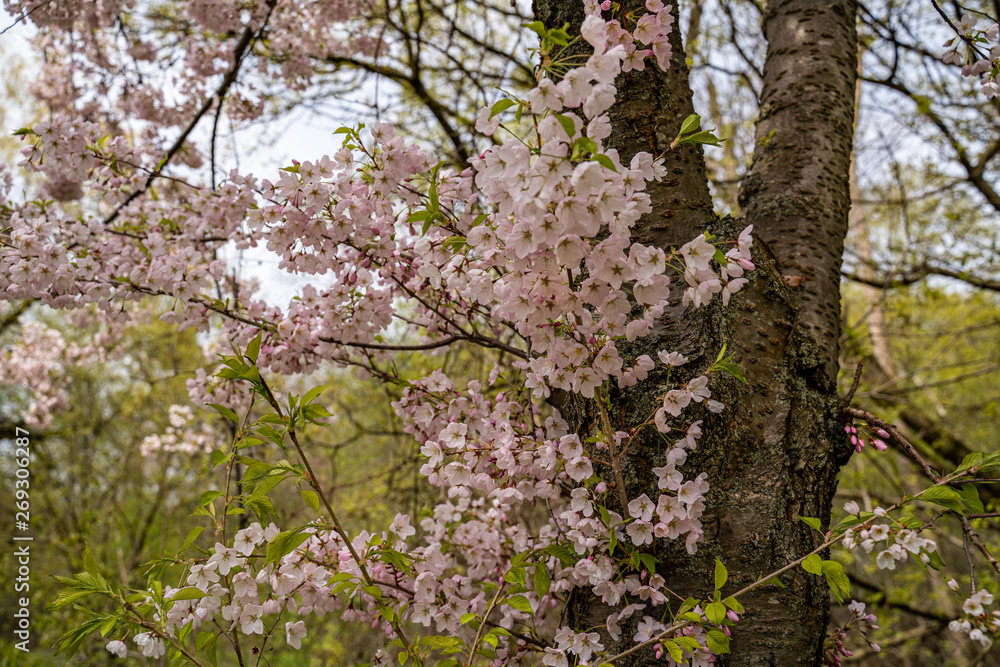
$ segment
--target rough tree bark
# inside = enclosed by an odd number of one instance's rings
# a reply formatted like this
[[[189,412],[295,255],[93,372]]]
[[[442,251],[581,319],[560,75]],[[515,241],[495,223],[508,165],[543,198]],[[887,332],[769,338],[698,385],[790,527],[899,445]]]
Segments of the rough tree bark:
[[[773,0],[769,5],[764,28],[768,46],[755,163],[740,195],[744,220],[718,219],[713,215],[701,151],[688,146],[667,155],[668,178],[650,188],[654,209],[633,230],[640,242],[676,248],[704,230],[733,239],[746,224],[755,224],[757,271],[728,309],[714,304],[696,311],[680,306],[680,288],[654,333],[630,350],[634,355],[676,349],[691,357],[684,377],[671,376],[674,384],[708,369],[724,342],[733,350],[749,384],[722,377],[713,381],[712,392],[728,405],[722,415],[704,414],[704,436],[685,466],[689,475],[708,471],[711,487],[703,520],[706,535],[695,555],[689,556],[683,546],[658,540],[651,549],[669,588],[683,597],[710,595],[714,557],[720,556],[730,571],[725,596],[816,548],[822,536],[796,519],[796,515],[820,518],[827,527],[838,471],[851,453],[837,418],[836,368],[840,310],[839,273],[850,199],[848,173],[853,132],[856,37],[854,0],[822,2]],[[733,631],[732,654],[721,658],[720,665],[819,665],[829,613],[829,595],[824,580],[797,569],[781,578],[787,587],[764,586],[742,598],[747,613]],[[673,33],[673,64],[666,74],[652,68],[620,76],[618,101],[611,113],[617,132],[612,141],[626,163],[637,150],[664,151],[693,107],[680,34]],[[611,391],[612,427],[630,430],[651,414],[667,386],[665,374],[651,374],[648,380],[626,391]],[[651,433],[626,453],[623,461],[628,497],[658,496],[653,468],[665,464],[663,440]],[[577,593],[570,601],[566,621],[577,630],[602,626],[610,610],[591,594]],[[577,0],[536,0],[536,16],[550,27],[578,26],[584,15]],[[578,432],[589,434],[598,428],[594,405],[560,396],[554,401]],[[658,663],[650,651],[625,658],[620,665],[646,665]],[[630,645],[635,626],[624,627],[621,648]],[[626,0],[620,14],[640,8],[641,2]]]

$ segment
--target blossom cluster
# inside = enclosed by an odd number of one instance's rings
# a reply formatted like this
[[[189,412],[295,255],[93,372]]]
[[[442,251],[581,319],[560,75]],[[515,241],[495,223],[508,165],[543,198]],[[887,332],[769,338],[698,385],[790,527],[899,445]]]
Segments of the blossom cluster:
[[[979,642],[984,646],[989,646],[991,642],[990,635],[1000,631],[1000,611],[996,610],[989,612],[984,608],[994,603],[994,596],[984,588],[974,592],[963,602],[962,607],[965,617],[960,619],[952,620],[949,624],[949,629],[954,632],[967,634],[970,638]],[[959,589],[957,583],[952,579],[948,585],[955,590]]]
[[[263,559],[254,553],[280,534],[273,523],[267,529],[256,523],[236,533],[232,546],[215,543],[215,554],[188,568],[187,589],[166,587],[161,597],[150,591],[144,602],[155,610],[151,615],[157,630],[137,634],[131,639],[144,657],[157,658],[166,653],[166,641],[175,638],[180,630],[189,625],[194,631],[217,624],[231,630],[238,627],[247,636],[268,634],[283,615],[307,616],[311,613],[321,617],[327,613],[340,610],[342,602],[325,589],[331,571],[307,558],[339,553],[334,538],[316,533],[301,547],[274,563],[260,567]],[[287,621],[284,626],[287,643],[298,649],[306,633],[304,621]],[[127,645],[121,639],[108,642],[107,650],[120,657],[126,657]],[[184,599],[173,600],[180,590],[185,590]],[[195,595],[186,594],[193,587]]]
[[[943,45],[946,50],[942,55],[943,62],[962,66],[962,76],[967,77],[980,77],[980,90],[988,100],[1000,95],[1000,85],[997,80],[1000,75],[1000,45],[996,44],[989,46],[989,42],[994,42],[1000,34],[1000,24],[993,23],[984,30],[976,27],[980,19],[964,12],[956,27],[960,36],[949,40]],[[959,49],[964,42],[968,47],[968,54],[964,61]],[[987,45],[989,50],[983,53],[981,45]]]
[[[888,446],[883,439],[887,439],[890,437],[888,432],[883,429],[869,425],[862,427],[863,431],[859,434],[858,427],[853,424],[848,424],[844,426],[845,432],[848,436],[851,444],[854,448],[856,452],[860,453],[866,444],[866,437],[875,449],[879,451],[885,451]]]
[[[90,339],[84,343],[68,342],[59,331],[41,322],[25,318],[20,325],[17,339],[10,345],[0,350],[0,385],[17,386],[26,393],[29,403],[22,416],[27,426],[41,430],[48,427],[55,413],[68,408],[66,388],[69,382],[69,369],[73,366],[105,361],[108,349],[112,348],[121,333],[120,326],[97,327]],[[89,313],[82,311],[69,318],[70,324],[80,328],[90,328],[94,323]]]
[[[844,534],[843,545],[849,549],[855,549],[859,546],[870,554],[876,548],[881,549],[876,558],[876,564],[881,569],[895,570],[896,562],[906,560],[908,554],[916,556],[925,564],[930,562],[930,554],[936,552],[937,546],[933,540],[919,536],[917,532],[900,524],[890,524],[880,523],[862,527],[858,529],[850,528]],[[850,501],[843,506],[850,515],[860,515],[860,509],[856,501]],[[873,513],[877,517],[888,518],[887,512],[881,508],[876,508]]]
[[[168,409],[169,424],[163,434],[154,434],[146,437],[140,444],[140,453],[144,456],[149,456],[157,452],[180,452],[190,454],[210,452],[215,446],[214,431],[208,423],[201,422],[197,429],[190,426],[194,416],[190,406],[182,405],[171,405]]]
[[[866,603],[854,600],[848,606],[851,616],[843,627],[839,627],[832,630],[825,643],[824,664],[833,667],[841,667],[843,657],[852,657],[853,652],[847,648],[844,641],[852,631],[858,631],[875,654],[881,652],[881,647],[870,639],[869,633],[879,629],[878,620],[875,614],[866,612]]]

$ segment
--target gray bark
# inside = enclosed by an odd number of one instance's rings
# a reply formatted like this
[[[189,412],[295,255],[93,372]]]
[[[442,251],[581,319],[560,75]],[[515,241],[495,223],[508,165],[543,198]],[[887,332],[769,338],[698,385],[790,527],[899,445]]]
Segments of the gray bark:
[[[797,287],[801,330],[812,342],[821,381],[837,377],[837,345],[840,327],[840,269],[850,205],[848,174],[852,151],[857,63],[856,0],[773,0],[769,2],[763,27],[768,43],[760,110],[755,135],[758,141],[751,171],[742,184],[739,199],[745,221],[752,224],[777,257],[783,274]]]
[[[770,152],[762,152],[740,203],[748,213],[746,220],[717,219],[712,213],[701,151],[689,147],[667,155],[668,179],[649,188],[654,208],[633,230],[638,241],[666,248],[682,245],[704,229],[732,240],[750,220],[777,251],[757,242],[753,251],[758,268],[727,309],[717,302],[698,310],[680,306],[680,287],[653,334],[626,350],[633,355],[678,349],[692,359],[678,378],[675,370],[669,387],[661,368],[633,389],[611,392],[612,428],[629,431],[654,411],[664,391],[708,369],[723,343],[728,343],[749,382],[745,386],[730,378],[714,378],[710,389],[728,407],[721,415],[687,410],[686,421],[703,417],[705,434],[686,466],[687,477],[706,471],[711,485],[704,517],[705,537],[693,557],[681,545],[660,539],[648,550],[661,561],[656,570],[681,597],[711,595],[714,560],[718,555],[730,570],[724,596],[804,555],[821,543],[821,535],[794,518],[798,515],[821,518],[826,528],[838,471],[851,453],[837,419],[835,381],[839,307],[838,276],[849,205],[848,170],[852,134],[854,62],[853,2],[832,2],[821,10],[801,9],[794,3],[773,3],[767,23],[769,48],[760,136],[781,122]],[[829,594],[824,580],[796,569],[781,578],[787,587],[765,586],[741,598],[747,614],[733,629],[732,654],[720,658],[719,665],[819,665],[829,614]],[[674,32],[672,68],[664,73],[649,69],[620,76],[618,102],[611,111],[616,134],[611,140],[626,162],[637,150],[664,150],[693,106],[679,33]],[[665,464],[665,446],[659,437],[649,433],[622,458],[628,498],[658,495],[653,468]],[[584,589],[571,597],[565,621],[577,630],[602,626],[610,609]],[[583,13],[572,0],[537,0],[536,15],[549,26],[578,25]],[[554,401],[579,433],[588,434],[598,429],[595,405],[561,395]],[[790,289],[779,267],[809,273],[803,289]],[[658,665],[651,651],[626,657],[619,665]],[[633,626],[624,629],[620,650],[632,645]],[[832,99],[843,82],[848,86],[842,98]],[[821,77],[836,78],[836,85],[817,84]],[[637,8],[640,3],[629,0],[621,14]],[[611,469],[597,470],[611,486]],[[815,96],[825,100],[821,116]],[[802,58],[808,58],[808,67],[794,66]]]

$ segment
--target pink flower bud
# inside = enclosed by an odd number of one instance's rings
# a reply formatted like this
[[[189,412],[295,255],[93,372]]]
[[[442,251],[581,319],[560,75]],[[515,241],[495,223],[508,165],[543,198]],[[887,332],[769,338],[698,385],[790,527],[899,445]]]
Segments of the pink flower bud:
[[[726,615],[729,620],[733,622],[737,622],[740,620],[738,614],[733,610],[728,610]]]

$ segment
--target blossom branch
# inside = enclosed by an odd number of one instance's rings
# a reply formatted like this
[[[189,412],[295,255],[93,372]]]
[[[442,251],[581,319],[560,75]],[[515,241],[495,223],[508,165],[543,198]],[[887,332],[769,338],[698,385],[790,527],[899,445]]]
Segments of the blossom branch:
[[[124,208],[144,193],[160,175],[172,159],[181,149],[184,143],[200,121],[216,102],[221,106],[231,86],[235,83],[246,53],[254,38],[262,33],[268,22],[278,0],[267,0],[268,11],[259,29],[254,31],[252,23],[247,25],[233,51],[233,63],[214,94],[207,98],[155,168],[151,171],[144,184],[129,194],[122,203],[118,205],[110,215],[104,219],[103,224],[108,225],[116,219]]]
[[[358,566],[366,585],[370,586],[377,583],[371,576],[361,557],[357,552],[352,542],[334,510],[317,478],[293,428],[289,427],[288,435],[299,456],[308,475],[308,481],[317,494],[328,513],[334,528]],[[421,663],[397,620],[393,619],[390,623],[402,643],[417,665]],[[279,403],[262,376],[260,380],[267,401],[280,417],[286,418]]]

